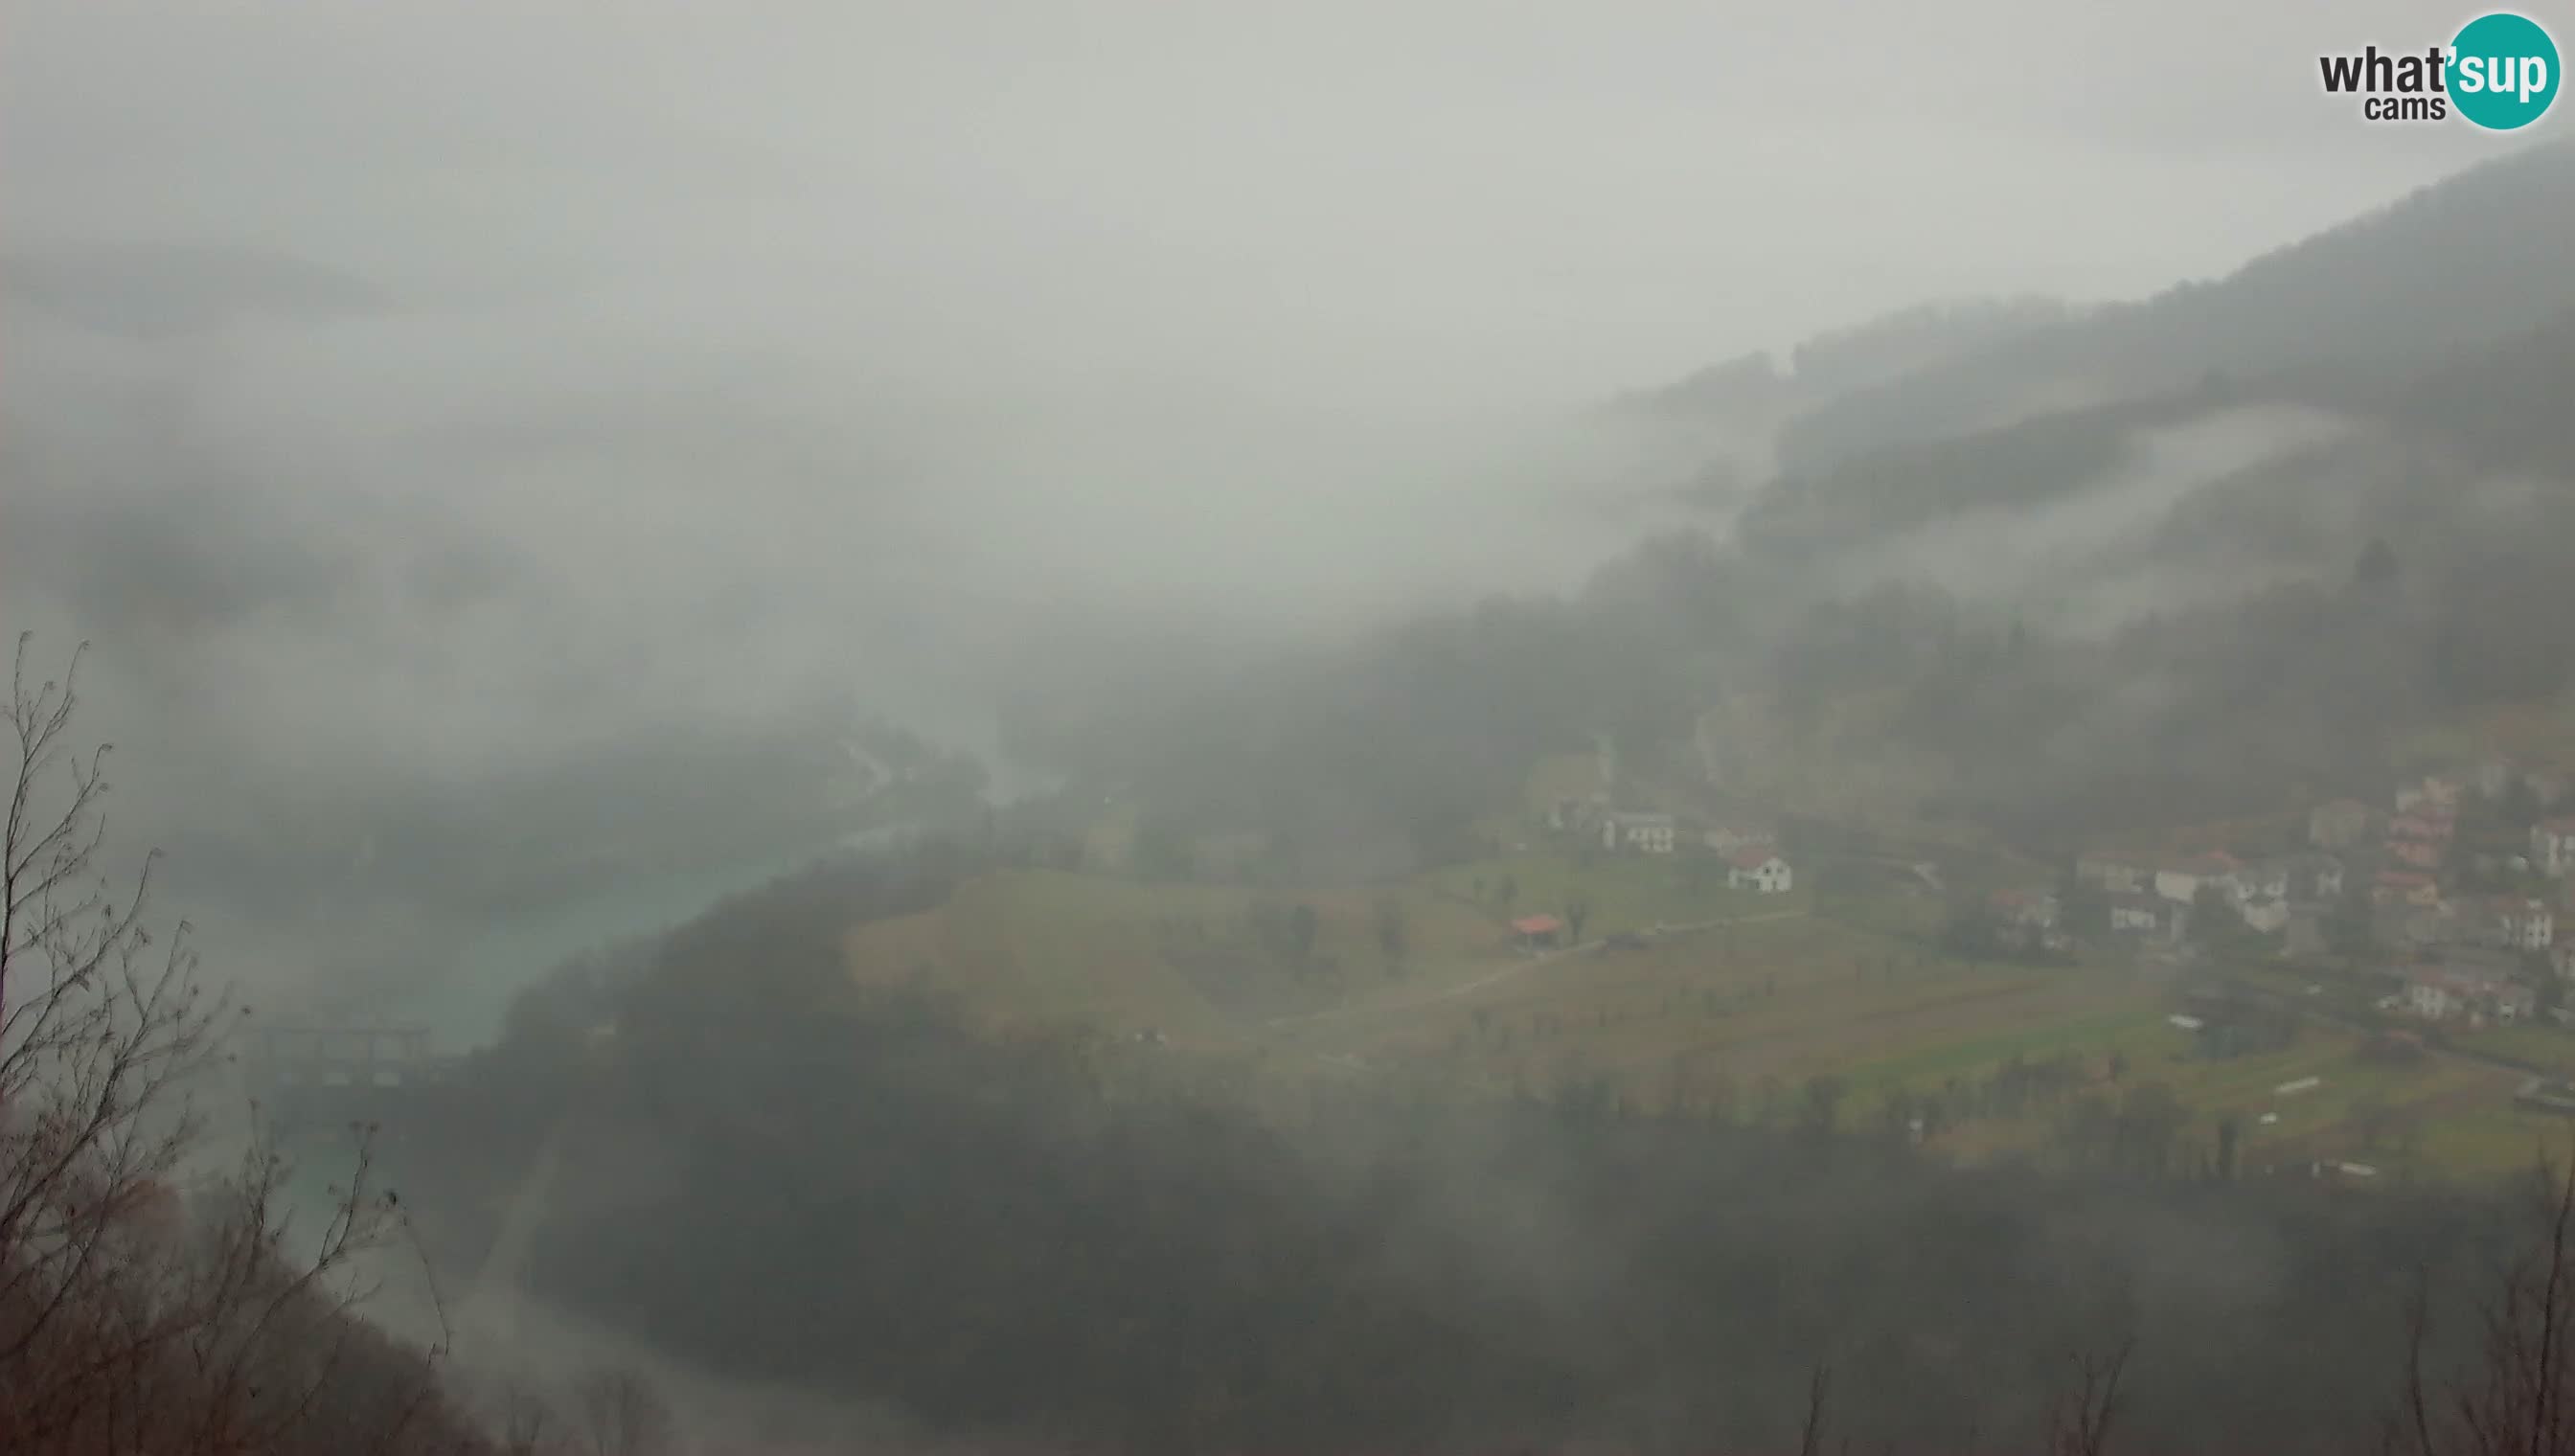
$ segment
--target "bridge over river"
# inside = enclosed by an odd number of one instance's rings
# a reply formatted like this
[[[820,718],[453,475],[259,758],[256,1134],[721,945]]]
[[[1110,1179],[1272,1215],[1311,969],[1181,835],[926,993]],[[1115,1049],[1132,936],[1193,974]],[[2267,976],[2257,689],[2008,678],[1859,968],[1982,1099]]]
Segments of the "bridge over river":
[[[340,1020],[319,1019],[256,1027],[242,1061],[247,1086],[281,1127],[375,1119],[407,1091],[432,1081],[447,1071],[455,1059],[434,1054],[430,1026],[353,1018]]]

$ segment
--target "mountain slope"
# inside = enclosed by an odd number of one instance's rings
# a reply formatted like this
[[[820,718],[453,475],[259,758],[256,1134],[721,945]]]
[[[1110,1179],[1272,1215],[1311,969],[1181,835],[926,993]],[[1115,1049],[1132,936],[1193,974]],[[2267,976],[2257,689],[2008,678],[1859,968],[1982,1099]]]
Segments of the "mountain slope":
[[[2151,299],[2013,337],[1835,400],[1790,423],[1782,435],[1782,459],[1793,468],[1815,472],[1873,450],[1989,428],[2045,411],[2189,388],[2212,373],[2253,377],[2319,362],[2382,379],[2413,372],[2446,349],[2492,340],[2575,303],[2575,272],[2563,264],[2575,235],[2575,143],[2559,142],[2522,151],[2421,190],[2386,209],[2261,257],[2216,283],[2185,283]]]

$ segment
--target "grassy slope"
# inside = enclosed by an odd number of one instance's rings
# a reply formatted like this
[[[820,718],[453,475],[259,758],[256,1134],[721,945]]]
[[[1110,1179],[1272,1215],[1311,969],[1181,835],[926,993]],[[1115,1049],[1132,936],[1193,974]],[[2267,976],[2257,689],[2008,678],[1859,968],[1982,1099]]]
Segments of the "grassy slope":
[[[2184,1141],[2208,1147],[2220,1116],[2241,1117],[2245,1166],[2325,1154],[2477,1175],[2524,1164],[2540,1138],[2567,1136],[2564,1123],[2511,1110],[2513,1074],[2442,1056],[2396,1068],[2360,1058],[2357,1035],[2311,1025],[2286,1049],[2214,1062],[2188,1056],[2188,1036],[2168,1025],[2171,984],[2112,964],[2054,969],[1958,962],[1880,927],[1808,914],[1806,899],[1692,890],[1680,867],[1660,859],[1524,855],[1443,870],[1392,892],[1402,905],[1410,949],[1394,975],[1374,940],[1375,890],[1305,894],[1318,913],[1317,958],[1337,961],[1338,974],[1299,982],[1310,997],[1298,1014],[1277,1017],[1214,999],[1171,954],[1170,925],[1196,921],[1222,937],[1255,906],[1255,890],[1037,870],[1000,872],[972,883],[941,911],[857,927],[847,941],[852,974],[886,982],[924,974],[1005,1024],[1080,1023],[1114,1033],[1160,1027],[1175,1046],[1303,1076],[1362,1068],[1485,1093],[1601,1080],[1643,1106],[1731,1093],[1740,1108],[1826,1073],[1848,1085],[1844,1121],[1867,1124],[1891,1090],[1925,1091],[1976,1078],[2009,1058],[2077,1054],[2110,1096],[2141,1080],[2165,1082],[2194,1114]],[[1737,914],[1738,923],[1633,949],[1534,960],[1509,946],[1492,906],[1461,903],[1459,892],[1508,872],[1521,887],[1514,909],[1557,908],[1577,888],[1594,902],[1589,932]],[[1947,1151],[1970,1158],[2048,1143],[2061,1111],[1962,1126],[1943,1139]],[[2524,1027],[2512,1052],[2575,1067],[2575,1035]],[[2364,1147],[2353,1113],[2371,1102],[2391,1106],[2412,1134]],[[2272,1089],[2306,1075],[2323,1079],[2315,1090],[2284,1097]],[[2127,1065],[2122,1085],[2106,1080],[2114,1050]]]

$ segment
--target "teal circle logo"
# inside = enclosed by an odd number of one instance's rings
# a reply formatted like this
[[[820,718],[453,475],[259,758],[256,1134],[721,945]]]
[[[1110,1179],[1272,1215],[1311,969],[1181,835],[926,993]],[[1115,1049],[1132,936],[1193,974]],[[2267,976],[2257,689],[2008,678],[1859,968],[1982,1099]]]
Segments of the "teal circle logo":
[[[2473,20],[2457,33],[2451,44],[2445,79],[2452,105],[2467,121],[2486,130],[2505,131],[2526,127],[2549,110],[2560,84],[2559,52],[2552,38],[2537,22],[2519,14],[2498,11]]]

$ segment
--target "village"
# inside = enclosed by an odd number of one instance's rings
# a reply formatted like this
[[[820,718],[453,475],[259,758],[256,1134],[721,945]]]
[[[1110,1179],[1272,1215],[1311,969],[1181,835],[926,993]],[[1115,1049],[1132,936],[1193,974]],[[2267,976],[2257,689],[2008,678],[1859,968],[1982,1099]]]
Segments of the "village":
[[[1732,920],[1760,919],[1797,989],[1815,987],[1814,964],[1850,954],[1854,982],[1884,981],[1768,1038],[1746,1037],[1753,1019],[1714,1038],[1632,1037],[1663,1049],[1675,1088],[1799,1067],[1811,1083],[1876,1087],[1892,1106],[1921,1100],[1906,1084],[1920,1065],[1958,1066],[1996,1075],[2025,1056],[2070,1058],[2072,1084],[2112,1092],[2121,1067],[2152,1058],[2206,1088],[2200,1110],[2235,1155],[2309,1153],[2317,1175],[2374,1178],[2388,1128],[2426,1129],[2494,1164],[2520,1156],[2575,1104],[2575,773],[2494,757],[2396,777],[2370,798],[2339,796],[2150,848],[2092,847],[2055,866],[1988,846],[1965,849],[1836,827],[1700,791],[1646,788],[1603,757],[1590,791],[1548,793],[1514,850],[1616,864],[1672,863],[1671,880],[1746,897]],[[1509,942],[1536,955],[1586,949],[1611,959],[1586,971],[1588,993],[1524,991],[1532,1036],[1542,1041],[1598,1001],[1616,1003],[1625,955],[1639,987],[1679,985],[1735,951],[1706,948],[1711,920],[1646,925],[1584,942],[1582,918],[1539,909],[1508,918]],[[1626,1014],[1611,1008],[1564,1066],[1641,1068],[1648,1058],[1603,1032]],[[1889,1005],[1906,968],[1945,987]],[[1984,1015],[1919,1009],[1981,999]],[[1931,946],[1931,955],[1885,954],[1887,944]],[[1972,1151],[1978,1138],[1952,1134],[1951,1147]]]
[[[2243,854],[2215,843],[2184,854],[2089,851],[2076,860],[2074,881],[2104,902],[2110,932],[2176,952],[2191,944],[2193,916],[2228,915],[2256,934],[2277,937],[2270,954],[2288,962],[2356,958],[2385,984],[2382,1009],[2400,1009],[2428,1021],[2480,1025],[2529,1020],[2544,1010],[2565,1024],[2558,987],[2575,978],[2575,935],[2558,936],[2560,922],[2575,923],[2575,795],[2567,774],[2495,759],[2473,769],[2409,777],[2393,786],[2381,806],[2344,796],[2314,805],[2306,817],[2306,847],[2289,853]],[[2012,908],[2052,926],[2063,911],[2053,896],[2018,896]]]

